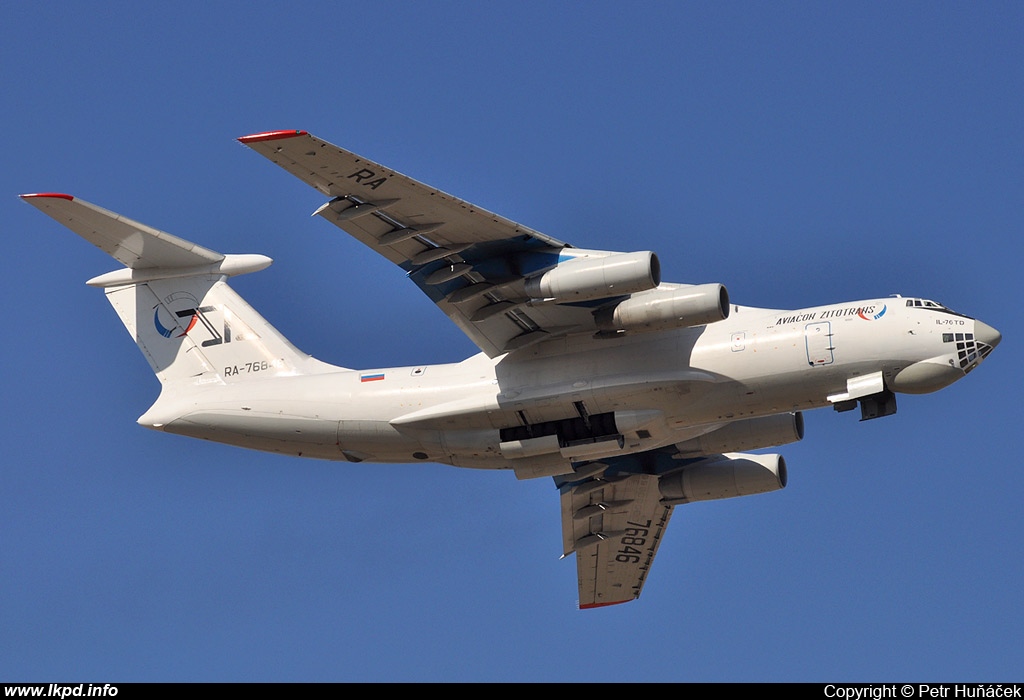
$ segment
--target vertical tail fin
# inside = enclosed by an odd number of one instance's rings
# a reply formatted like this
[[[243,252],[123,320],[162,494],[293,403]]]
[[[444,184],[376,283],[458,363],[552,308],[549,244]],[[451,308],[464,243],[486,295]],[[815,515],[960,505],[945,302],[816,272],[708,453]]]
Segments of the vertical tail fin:
[[[21,197],[126,265],[127,267],[92,279],[87,284],[104,288],[106,296],[162,383],[230,383],[271,376],[319,373],[339,369],[318,361],[298,350],[249,305],[225,281],[228,276],[264,269],[273,261],[262,255],[222,255],[65,194],[34,194]]]
[[[311,358],[297,349],[267,322],[224,281],[224,277],[195,276],[191,277],[155,280],[105,289],[107,298],[136,342],[159,379],[164,383],[184,381],[199,383],[222,381],[227,383],[271,376],[314,373],[333,368]]]

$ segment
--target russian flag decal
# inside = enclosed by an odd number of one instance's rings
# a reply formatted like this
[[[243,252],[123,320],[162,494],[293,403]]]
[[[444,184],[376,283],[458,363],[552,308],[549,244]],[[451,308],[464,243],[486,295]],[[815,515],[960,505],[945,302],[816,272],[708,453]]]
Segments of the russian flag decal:
[[[377,373],[363,374],[360,375],[360,381],[362,382],[381,381],[385,379],[385,375],[382,371],[381,373]]]

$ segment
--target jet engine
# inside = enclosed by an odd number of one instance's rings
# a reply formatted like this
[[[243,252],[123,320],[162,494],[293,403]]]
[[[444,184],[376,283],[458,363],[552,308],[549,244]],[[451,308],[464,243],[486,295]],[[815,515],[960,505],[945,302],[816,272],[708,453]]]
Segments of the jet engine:
[[[672,505],[698,501],[715,500],[775,491],[784,488],[787,482],[786,462],[779,454],[756,454],[729,453],[704,459],[662,476],[659,481],[659,489],[665,502]]]
[[[722,320],[728,317],[730,309],[728,292],[723,285],[715,283],[653,290],[642,294],[636,294],[615,304],[600,308],[594,314],[596,325],[602,332],[635,331],[649,331],[669,328],[698,326]]]
[[[676,447],[683,456],[693,456],[758,449],[778,446],[802,440],[804,433],[804,422],[800,411],[734,421],[706,434],[676,444]]]
[[[584,301],[626,295],[655,288],[660,284],[660,264],[656,255],[649,251],[624,254],[613,254],[602,257],[577,257],[560,263],[555,267],[543,273],[526,279],[524,283],[526,296],[535,299],[550,299],[560,303]]]

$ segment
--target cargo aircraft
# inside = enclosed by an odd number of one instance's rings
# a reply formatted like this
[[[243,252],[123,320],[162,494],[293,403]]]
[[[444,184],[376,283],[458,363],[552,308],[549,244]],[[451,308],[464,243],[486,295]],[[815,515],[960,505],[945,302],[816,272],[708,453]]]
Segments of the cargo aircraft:
[[[137,421],[147,428],[270,452],[350,462],[434,462],[469,468],[511,470],[518,479],[552,477],[560,495],[563,556],[575,553],[581,609],[628,602],[639,597],[673,511],[680,504],[776,491],[787,484],[786,462],[781,455],[748,452],[801,440],[804,410],[831,406],[838,411],[860,410],[862,421],[896,413],[896,393],[933,393],[973,371],[1002,339],[998,330],[928,299],[893,296],[785,311],[734,305],[723,285],[662,283],[659,260],[653,252],[611,252],[578,248],[475,206],[302,131],[261,132],[237,140],[321,192],[326,201],[314,212],[397,265],[481,349],[478,354],[452,364],[350,369],[322,362],[298,350],[231,289],[226,278],[263,269],[272,262],[266,256],[221,254],[62,193],[25,194],[23,199],[114,257],[125,267],[87,281],[102,290],[162,383],[160,397]]]

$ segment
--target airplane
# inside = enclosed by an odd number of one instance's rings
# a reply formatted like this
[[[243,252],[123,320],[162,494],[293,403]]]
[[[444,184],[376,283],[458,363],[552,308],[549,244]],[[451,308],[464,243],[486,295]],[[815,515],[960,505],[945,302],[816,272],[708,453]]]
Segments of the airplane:
[[[799,441],[804,433],[802,411],[830,406],[843,413],[860,407],[861,421],[893,415],[898,395],[936,392],[970,373],[1001,342],[993,327],[925,298],[893,296],[784,311],[735,305],[722,283],[680,284],[662,282],[659,257],[651,251],[622,253],[578,248],[482,209],[302,131],[292,130],[250,134],[237,140],[318,190],[326,201],[314,212],[397,265],[479,348],[480,353],[450,364],[352,369],[325,363],[298,350],[228,286],[227,278],[264,269],[273,261],[264,255],[224,255],[62,193],[25,194],[20,197],[112,256],[125,267],[87,281],[102,290],[162,383],[160,395],[137,423],[155,430],[281,454],[353,462],[433,462],[468,468],[511,470],[518,479],[552,478],[560,496],[563,557],[576,554],[580,610],[624,603],[639,597],[675,506],[775,491],[787,486],[787,464],[781,455],[749,452]]]

